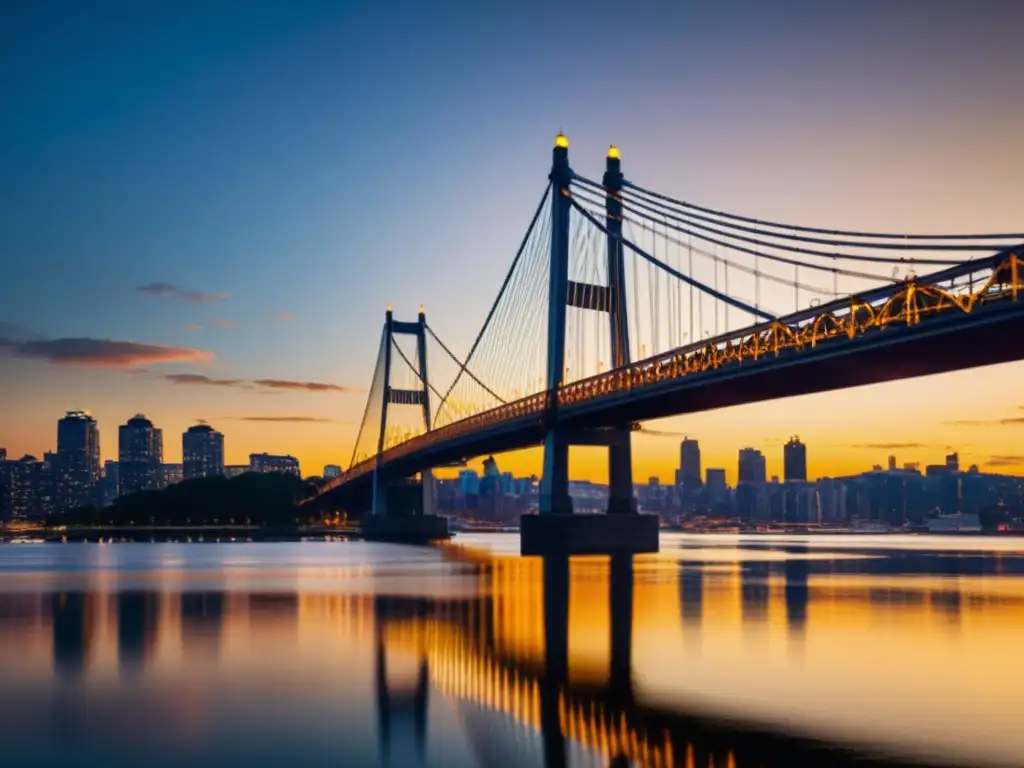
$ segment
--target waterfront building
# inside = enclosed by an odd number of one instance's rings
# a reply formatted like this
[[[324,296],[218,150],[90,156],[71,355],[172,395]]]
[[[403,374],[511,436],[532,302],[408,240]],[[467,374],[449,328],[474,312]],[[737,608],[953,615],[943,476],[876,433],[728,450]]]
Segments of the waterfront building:
[[[249,471],[264,473],[278,472],[283,473],[289,473],[301,477],[298,459],[290,455],[275,455],[266,453],[250,454]]]
[[[183,435],[183,478],[187,480],[197,478],[224,475],[224,436],[205,423],[191,426]]]
[[[125,496],[146,491],[157,490],[165,486],[162,468],[162,431],[154,426],[152,422],[140,413],[119,427],[118,456],[118,496]]]

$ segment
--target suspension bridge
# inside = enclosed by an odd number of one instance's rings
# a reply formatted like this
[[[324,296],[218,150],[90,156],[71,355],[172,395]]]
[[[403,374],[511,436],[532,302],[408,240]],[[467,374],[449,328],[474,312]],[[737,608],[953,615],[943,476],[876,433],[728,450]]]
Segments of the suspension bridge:
[[[385,531],[407,530],[411,522],[394,522],[411,503],[396,492],[404,479],[422,476],[423,510],[430,508],[431,470],[484,454],[543,445],[540,514],[522,518],[523,554],[657,550],[657,520],[637,513],[632,484],[631,432],[644,420],[1024,359],[1024,233],[918,234],[853,231],[770,221],[693,204],[646,188],[625,178],[618,148],[610,147],[602,180],[591,180],[570,167],[567,137],[558,134],[548,181],[495,299],[468,351],[460,357],[428,323],[422,307],[416,321],[400,321],[387,309],[372,383],[348,470],[322,487],[315,501],[368,509]],[[568,489],[569,445],[606,445],[609,453],[609,515],[573,515]]]

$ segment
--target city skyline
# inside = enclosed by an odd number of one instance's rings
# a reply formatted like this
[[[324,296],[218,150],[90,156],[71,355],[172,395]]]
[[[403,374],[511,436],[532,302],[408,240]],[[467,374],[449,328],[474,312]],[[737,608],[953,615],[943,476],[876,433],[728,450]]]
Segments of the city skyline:
[[[124,25],[105,28],[85,12],[52,18],[29,7],[9,11],[20,33],[8,52],[33,63],[15,80],[0,152],[1,238],[12,257],[0,290],[0,375],[9,407],[0,441],[12,457],[54,450],[53,418],[81,403],[107,428],[99,459],[116,458],[113,428],[140,410],[172,435],[203,419],[230,435],[225,465],[264,450],[297,456],[303,466],[348,465],[386,303],[405,319],[423,302],[433,324],[458,352],[466,351],[511,258],[559,126],[571,137],[574,165],[593,174],[611,142],[620,146],[627,176],[717,207],[780,220],[902,231],[1013,230],[1019,218],[1016,169],[1024,165],[1024,151],[1014,132],[1024,107],[1001,96],[1023,88],[1015,7],[971,13],[955,3],[928,3],[926,15],[873,2],[825,16],[785,10],[676,9],[678,25],[638,8],[633,43],[586,78],[552,76],[617,31],[610,7],[577,19],[569,3],[549,13],[577,31],[569,41],[540,13],[481,10],[449,28],[413,5],[346,13],[331,4],[309,3],[301,9],[198,10],[124,7]],[[1015,393],[1024,364],[1015,364],[663,420],[634,435],[635,478],[672,478],[677,436],[700,437],[706,466],[723,466],[734,483],[736,450],[747,445],[765,453],[769,475],[782,475],[782,445],[795,432],[811,445],[810,475],[836,477],[908,452],[921,464],[936,463],[952,448],[968,463],[992,471],[1024,471],[1024,409]],[[495,28],[530,30],[540,47],[551,44],[543,66],[504,40],[484,43]],[[606,479],[605,459],[595,449],[573,451],[572,476]],[[501,460],[518,474],[540,473],[538,450]],[[676,45],[639,48],[671,27],[686,30]],[[395,23],[392,39],[354,35],[357,29]],[[179,461],[177,441],[167,441],[165,460]],[[409,178],[397,199],[389,179]]]
[[[670,468],[666,473],[652,472],[643,476],[634,470],[634,485],[641,485],[653,478],[666,485],[684,485],[695,477],[699,484],[705,483],[708,472],[723,472],[730,487],[736,486],[743,478],[744,455],[750,453],[759,464],[748,478],[763,482],[771,479],[812,481],[856,475],[876,469],[901,470],[948,464],[954,456],[963,468],[974,467],[981,473],[1018,476],[1011,466],[978,464],[954,444],[946,445],[941,453],[923,458],[916,452],[923,445],[912,443],[881,443],[855,447],[888,452],[840,474],[831,474],[815,471],[815,448],[794,434],[783,443],[781,439],[753,440],[732,449],[731,455],[706,452],[704,440],[697,435],[660,433],[659,441],[670,446],[668,456],[658,456]],[[132,442],[139,439],[124,430],[142,421],[149,432],[155,434],[155,447],[145,450],[155,468],[174,466],[183,468],[183,479],[205,476],[205,464],[211,463],[213,474],[233,474],[227,470],[250,468],[259,471],[285,471],[305,477],[332,477],[345,470],[343,465],[333,462],[317,465],[304,464],[292,454],[279,454],[261,450],[248,453],[244,461],[228,460],[230,441],[212,425],[202,420],[182,431],[182,441],[169,441],[168,446],[183,446],[178,454],[164,452],[163,430],[138,412],[118,427],[117,438],[109,452],[116,458],[104,460],[102,452],[97,463],[119,467],[124,464],[126,434]],[[455,479],[466,469],[485,474],[489,460],[496,457],[502,464],[516,468],[511,474],[517,477],[540,476],[540,471],[522,470],[524,454],[534,453],[537,449],[483,455],[461,467],[434,469],[436,478]],[[195,459],[197,466],[190,476],[183,443],[198,434],[200,438],[213,437],[217,442],[212,457],[201,456]],[[58,422],[58,432],[63,422],[86,420],[91,423],[99,444],[103,445],[101,424],[86,410],[67,411]],[[39,460],[58,455],[58,452],[42,451],[37,454],[12,451],[0,442],[0,460],[18,461],[24,458]],[[606,484],[606,478],[595,478],[588,474],[570,472],[570,480]],[[787,471],[787,453],[791,448],[797,451],[798,460],[792,473]],[[299,465],[319,467],[323,471],[300,474]],[[697,469],[682,470],[692,459]],[[587,447],[577,447],[581,451],[595,450]],[[205,454],[205,446],[201,446],[198,453]]]

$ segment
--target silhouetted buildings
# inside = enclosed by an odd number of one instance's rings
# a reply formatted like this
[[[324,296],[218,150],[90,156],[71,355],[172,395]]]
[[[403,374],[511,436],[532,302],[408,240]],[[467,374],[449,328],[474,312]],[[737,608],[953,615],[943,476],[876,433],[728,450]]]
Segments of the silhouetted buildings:
[[[249,470],[254,472],[267,473],[273,472],[288,473],[301,477],[299,463],[295,457],[288,455],[275,455],[266,453],[250,454]]]
[[[154,426],[151,421],[139,413],[119,428],[118,457],[118,496],[125,496],[145,491],[157,490],[164,487],[163,468],[163,450],[162,431]]]
[[[4,459],[0,461],[0,521],[28,521],[41,519],[53,511],[54,501],[54,477],[50,460],[53,454],[47,454],[47,459],[42,461],[30,455],[14,460]]]
[[[705,486],[709,502],[716,504],[726,501],[728,493],[728,488],[726,478],[726,470],[723,468],[708,468],[706,471],[706,481]]]
[[[325,480],[334,478],[340,476],[342,472],[340,465],[328,464],[324,466],[322,475]]]
[[[765,457],[760,451],[752,448],[744,448],[739,451],[738,458],[738,479],[740,483],[747,482],[755,482],[764,483],[767,477]]]
[[[804,481],[808,480],[807,469],[807,452],[806,447],[797,437],[793,437],[784,445],[784,471],[783,476],[785,481]]]
[[[57,505],[61,510],[90,505],[96,500],[97,484],[100,478],[100,443],[97,422],[85,411],[69,411],[58,423],[57,450],[54,469]]]
[[[680,443],[680,464],[676,484],[685,492],[691,492],[697,490],[701,485],[701,454],[698,440],[686,438]]]
[[[183,435],[182,441],[183,451],[183,478],[186,480],[198,478],[224,475],[224,436],[205,423],[191,426]]]

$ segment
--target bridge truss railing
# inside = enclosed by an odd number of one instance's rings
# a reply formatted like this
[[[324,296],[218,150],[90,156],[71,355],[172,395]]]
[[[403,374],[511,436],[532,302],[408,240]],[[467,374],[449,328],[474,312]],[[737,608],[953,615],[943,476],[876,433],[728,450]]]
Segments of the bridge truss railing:
[[[569,405],[731,365],[736,365],[789,351],[800,351],[880,332],[895,326],[913,326],[934,317],[967,314],[997,302],[1018,301],[1024,292],[1024,244],[985,258],[977,259],[922,277],[912,277],[742,329],[692,343],[620,368],[562,385],[554,392],[545,391],[510,402],[427,432],[359,462],[323,490],[328,490],[373,471],[374,467],[481,429],[517,419],[540,416],[554,406]]]

